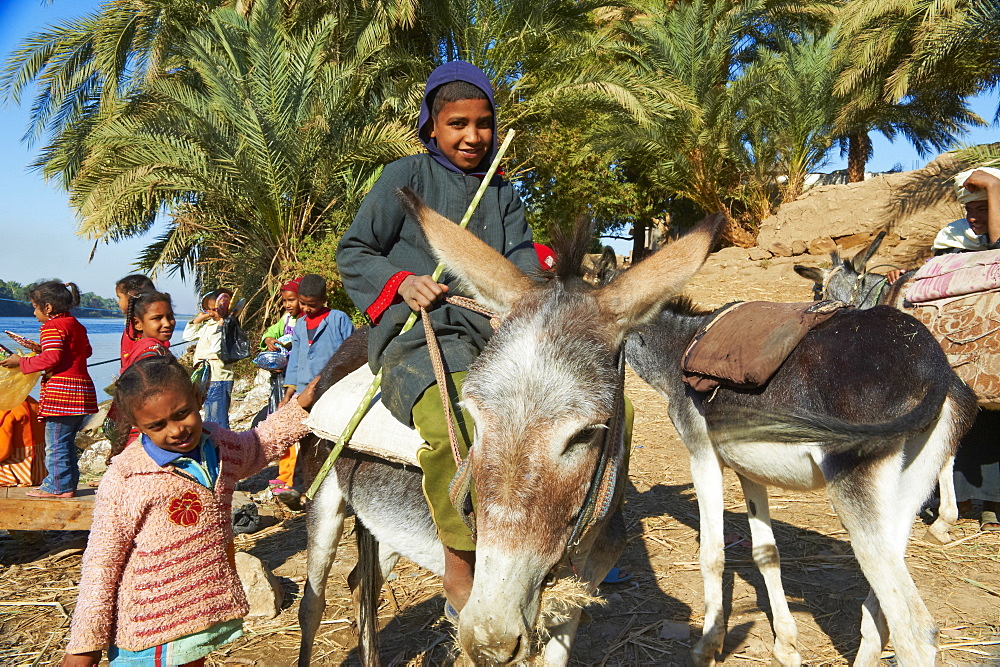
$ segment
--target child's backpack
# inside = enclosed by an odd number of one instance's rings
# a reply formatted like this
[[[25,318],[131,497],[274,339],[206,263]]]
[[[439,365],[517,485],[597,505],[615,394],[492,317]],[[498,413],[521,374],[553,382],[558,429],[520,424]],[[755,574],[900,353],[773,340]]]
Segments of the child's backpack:
[[[218,354],[220,360],[225,364],[230,364],[248,358],[250,354],[250,342],[235,316],[227,316],[223,321],[221,335],[221,348]]]

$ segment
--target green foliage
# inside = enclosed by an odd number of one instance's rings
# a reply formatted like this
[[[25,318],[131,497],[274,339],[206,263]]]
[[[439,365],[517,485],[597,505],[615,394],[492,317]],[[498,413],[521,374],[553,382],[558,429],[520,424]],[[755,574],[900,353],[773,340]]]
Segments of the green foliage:
[[[323,276],[327,281],[328,305],[332,308],[343,311],[349,315],[356,326],[363,326],[370,323],[364,312],[356,307],[347,295],[340,278],[336,263],[336,249],[341,234],[329,234],[319,239],[313,238],[306,238],[299,248],[299,261],[294,275],[289,274],[285,279],[289,279],[311,273]]]
[[[193,276],[198,286],[210,282],[236,288],[255,312],[276,289],[280,277],[297,265],[297,250],[303,239],[336,230],[339,212],[355,209],[382,164],[414,151],[414,131],[389,118],[371,115],[361,90],[366,83],[363,69],[327,63],[324,57],[337,22],[329,15],[307,29],[291,32],[282,21],[279,0],[259,0],[246,18],[226,7],[212,11],[204,27],[189,31],[176,49],[185,66],[152,79],[128,99],[103,113],[80,147],[86,156],[70,184],[71,203],[79,211],[81,233],[96,240],[114,241],[146,233],[162,212],[168,216],[168,230],[141,255],[138,265],[151,273],[166,270]],[[48,156],[47,168],[60,169],[63,154],[61,145]]]
[[[530,156],[530,165],[523,168],[518,184],[526,200],[526,216],[537,240],[544,243],[549,241],[549,229],[556,226],[568,231],[582,215],[592,220],[598,234],[623,233],[643,216],[644,210],[636,184],[628,180],[623,168],[609,152],[597,152],[588,145],[586,131],[596,120],[596,114],[584,112],[579,114],[567,114],[563,120],[555,120],[546,128],[532,127],[520,137],[521,145],[531,146],[531,150],[520,152]]]
[[[729,243],[750,244],[756,223],[771,211],[777,158],[788,153],[781,146],[782,119],[778,99],[782,71],[789,71],[775,52],[783,43],[774,37],[776,27],[794,28],[822,24],[831,10],[830,4],[819,2],[785,5],[764,0],[644,0],[636,5],[638,16],[617,26],[618,36],[615,48],[622,62],[635,76],[656,82],[643,101],[649,112],[647,121],[633,113],[618,115],[598,133],[598,146],[617,152],[633,171],[643,174],[640,181],[659,200],[687,199],[706,213],[722,211],[730,221],[722,233]]]
[[[141,254],[140,265],[150,271],[177,271],[203,284],[229,284],[250,300],[250,312],[271,312],[281,280],[312,270],[336,283],[335,244],[384,164],[420,149],[415,126],[425,79],[437,64],[460,57],[481,67],[494,82],[501,134],[510,126],[520,134],[505,168],[524,196],[528,221],[543,242],[551,225],[566,227],[582,215],[592,219],[599,233],[620,234],[666,219],[677,228],[717,210],[727,215],[726,241],[749,245],[762,218],[801,193],[805,176],[822,165],[833,146],[849,147],[853,174],[870,153],[869,131],[905,137],[921,150],[943,149],[966,127],[983,121],[967,108],[967,98],[1000,83],[1000,11],[995,0],[803,0],[636,0],[627,4],[589,0],[376,0],[360,3],[319,0],[112,0],[90,14],[30,35],[6,61],[0,92],[13,103],[35,91],[26,140],[44,142],[34,167],[69,192],[83,235],[108,243],[141,235],[162,219],[168,230]],[[341,290],[334,290],[332,303],[362,321]]]
[[[845,5],[839,17],[841,35],[839,61],[841,69],[835,91],[842,102],[835,122],[842,144],[861,142],[862,146],[853,146],[849,168],[857,176],[862,169],[855,163],[869,158],[870,146],[863,138],[871,130],[877,131],[892,139],[901,133],[923,154],[951,147],[958,135],[971,125],[983,125],[984,121],[968,109],[968,97],[996,87],[1000,79],[1000,60],[996,55],[1000,46],[1000,13],[994,0],[898,0],[886,3],[879,0],[853,0]]]

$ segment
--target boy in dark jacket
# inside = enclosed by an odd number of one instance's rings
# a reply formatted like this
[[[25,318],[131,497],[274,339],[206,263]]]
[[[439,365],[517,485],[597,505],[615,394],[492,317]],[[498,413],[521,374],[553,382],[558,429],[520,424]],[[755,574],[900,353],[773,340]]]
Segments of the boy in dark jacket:
[[[460,611],[470,595],[475,557],[471,535],[449,499],[448,486],[456,471],[441,405],[422,326],[398,335],[410,312],[436,305],[429,313],[449,374],[449,396],[456,406],[467,369],[483,349],[492,332],[487,317],[440,301],[445,293],[459,293],[458,281],[445,270],[440,283],[430,277],[437,263],[416,220],[405,213],[396,196],[396,190],[407,185],[423,198],[428,206],[453,221],[461,220],[497,150],[495,110],[491,85],[483,72],[468,63],[458,61],[439,66],[428,79],[419,120],[419,136],[428,152],[397,160],[386,167],[339,244],[337,262],[348,295],[375,323],[368,340],[372,371],[383,370],[382,402],[401,423],[414,426],[427,444],[417,455],[424,474],[424,491],[445,550],[444,590],[450,604]],[[497,176],[492,180],[467,228],[527,273],[538,273],[538,261],[520,199],[509,183]],[[472,422],[464,412],[455,413],[463,456],[471,442]]]

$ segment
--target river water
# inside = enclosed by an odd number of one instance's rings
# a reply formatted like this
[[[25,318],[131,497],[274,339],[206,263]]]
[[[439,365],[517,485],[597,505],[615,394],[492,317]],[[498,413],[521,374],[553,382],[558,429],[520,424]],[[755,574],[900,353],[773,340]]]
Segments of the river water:
[[[123,328],[123,318],[78,318],[82,325],[86,327],[93,352],[87,364],[117,359],[120,354],[120,345]],[[8,330],[38,342],[40,323],[34,318],[0,317],[0,343],[13,350],[17,347],[16,343],[2,332]],[[114,382],[120,368],[120,361],[111,361],[110,363],[95,365],[89,368],[90,373],[95,385],[99,402],[111,397],[103,390]],[[181,335],[187,320],[178,319],[171,344],[181,343]],[[181,355],[187,346],[179,346],[175,352],[175,356]],[[32,392],[32,396],[38,398],[38,385]]]

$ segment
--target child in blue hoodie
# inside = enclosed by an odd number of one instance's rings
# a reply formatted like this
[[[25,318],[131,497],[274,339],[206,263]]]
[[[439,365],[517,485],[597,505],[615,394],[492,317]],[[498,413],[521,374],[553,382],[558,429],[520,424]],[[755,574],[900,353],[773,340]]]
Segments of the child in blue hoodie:
[[[469,63],[454,61],[438,67],[428,79],[419,120],[419,137],[428,152],[400,159],[386,166],[339,245],[337,263],[345,288],[356,305],[367,313],[375,324],[369,336],[369,362],[373,370],[383,369],[382,401],[399,422],[414,426],[427,444],[417,455],[424,474],[423,487],[445,551],[444,589],[450,605],[460,611],[472,590],[475,547],[468,529],[449,500],[448,486],[456,471],[439,396],[422,326],[398,335],[410,312],[427,307],[446,362],[450,400],[456,406],[466,372],[493,333],[487,317],[440,301],[445,293],[461,293],[457,279],[446,272],[438,283],[429,277],[437,264],[418,224],[400,205],[395,190],[408,185],[429,207],[453,221],[461,220],[497,151],[495,106],[490,82],[483,72]],[[467,228],[527,274],[541,273],[520,198],[510,183],[495,175]],[[460,410],[455,415],[462,454],[471,443],[472,421]]]

